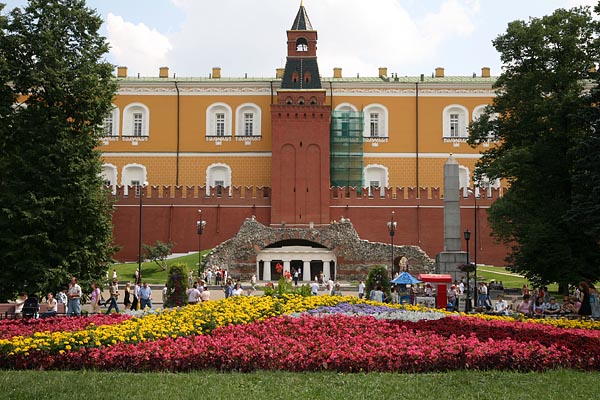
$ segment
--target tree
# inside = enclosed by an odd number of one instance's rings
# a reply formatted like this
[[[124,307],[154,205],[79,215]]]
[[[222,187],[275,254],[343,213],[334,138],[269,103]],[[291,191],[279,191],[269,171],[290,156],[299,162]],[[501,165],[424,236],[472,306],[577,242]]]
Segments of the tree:
[[[187,304],[187,294],[186,294],[188,287],[188,270],[186,265],[182,263],[177,263],[170,266],[168,271],[167,292],[167,298],[164,307],[179,307]]]
[[[368,300],[371,290],[377,289],[377,286],[381,286],[381,290],[385,293],[387,299],[390,299],[391,293],[391,285],[388,271],[385,266],[374,266],[369,272],[366,283],[366,295]]]
[[[146,259],[153,261],[164,271],[168,270],[167,269],[167,260],[168,256],[172,253],[172,248],[176,245],[172,242],[165,243],[158,240],[154,246],[144,244],[144,248]]]
[[[509,267],[537,284],[545,284],[551,282],[574,283],[582,279],[597,280],[600,276],[600,249],[597,241],[588,232],[581,230],[569,215],[573,202],[574,187],[572,174],[575,158],[574,148],[590,133],[578,114],[591,107],[590,98],[584,95],[587,82],[598,75],[592,67],[599,56],[598,35],[600,29],[588,8],[577,8],[569,10],[559,9],[549,16],[510,23],[506,32],[492,42],[500,53],[505,69],[495,84],[497,95],[482,117],[471,125],[469,143],[474,146],[486,140],[498,141],[497,145],[484,152],[476,167],[476,179],[481,179],[484,174],[491,179],[502,178],[510,185],[507,193],[493,204],[489,211],[489,220],[495,237],[510,246],[511,252],[507,260]]]
[[[104,117],[109,114],[117,87],[112,75],[114,67],[103,60],[108,48],[106,40],[98,34],[102,21],[94,11],[86,8],[84,0],[30,0],[23,9],[15,8],[3,23],[0,39],[0,90],[2,95],[0,107],[0,233],[0,246],[3,250],[3,266],[0,270],[0,302],[12,297],[20,290],[37,293],[55,290],[68,282],[72,274],[84,283],[102,277],[113,252],[111,215],[112,206],[101,177],[101,153],[97,150]]]

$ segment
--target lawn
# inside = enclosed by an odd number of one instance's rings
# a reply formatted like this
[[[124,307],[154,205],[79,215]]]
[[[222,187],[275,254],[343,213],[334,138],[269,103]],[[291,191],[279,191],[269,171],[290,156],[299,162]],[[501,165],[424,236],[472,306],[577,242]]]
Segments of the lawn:
[[[0,371],[0,391],[4,400],[50,399],[54,400],[84,398],[88,400],[125,399],[193,399],[197,398],[220,399],[242,398],[247,399],[407,399],[520,399],[594,399],[600,388],[600,382],[594,373],[560,370],[542,373],[532,373],[463,371],[431,374],[398,374],[390,373],[346,374],[330,372],[304,373],[271,372],[237,373],[200,372],[175,374],[163,373],[147,373],[139,374],[115,372],[111,373],[87,371],[72,372],[68,371],[45,372],[37,371]]]
[[[521,276],[510,272],[506,268],[502,267],[484,266],[486,267],[479,266],[477,269],[478,282],[482,276],[487,283],[491,280],[502,281],[504,288],[522,288],[524,284],[528,284],[531,290],[533,286],[528,280]],[[558,292],[558,284],[552,284],[548,286],[549,292],[554,293]]]
[[[154,262],[148,261],[142,263],[142,272],[143,280],[153,284],[164,284],[167,279],[167,275],[166,271],[163,271],[159,265]],[[138,262],[134,263],[122,263],[113,265],[110,270],[110,274],[112,277],[112,269],[116,269],[120,282],[134,281],[135,272],[138,268]],[[182,263],[187,265],[189,270],[194,270],[196,274],[198,267],[198,253],[192,253],[184,256],[171,259],[167,261],[168,266],[176,263]],[[203,255],[207,254],[210,250],[203,251]]]

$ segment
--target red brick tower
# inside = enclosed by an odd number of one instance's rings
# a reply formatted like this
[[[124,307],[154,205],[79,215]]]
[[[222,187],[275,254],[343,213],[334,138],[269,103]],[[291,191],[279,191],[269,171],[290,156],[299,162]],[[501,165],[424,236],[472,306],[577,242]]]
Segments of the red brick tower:
[[[272,224],[326,224],[330,222],[329,209],[330,167],[330,129],[331,107],[325,104],[326,92],[322,87],[316,55],[317,43],[317,32],[313,29],[302,3],[291,30],[287,30],[288,44],[288,52],[286,65],[281,87],[277,93],[277,104],[271,105],[272,123]]]

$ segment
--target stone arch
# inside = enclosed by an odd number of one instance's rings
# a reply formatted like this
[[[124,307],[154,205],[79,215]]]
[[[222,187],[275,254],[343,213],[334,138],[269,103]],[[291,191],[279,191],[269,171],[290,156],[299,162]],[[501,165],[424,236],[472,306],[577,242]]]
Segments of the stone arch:
[[[280,249],[289,254],[295,251],[305,254],[315,254],[322,258],[330,257],[329,262],[334,267],[330,269],[330,277],[345,280],[353,280],[364,279],[374,265],[389,265],[390,244],[369,242],[360,239],[350,220],[345,218],[325,226],[300,228],[289,228],[284,225],[266,227],[253,217],[245,220],[237,234],[232,238],[215,247],[204,259],[204,267],[213,269],[228,266],[231,276],[237,279],[248,280],[253,274],[260,278],[260,268],[263,268],[263,278],[270,278],[264,274],[264,264],[260,264],[261,252]],[[399,257],[404,256],[411,260],[411,272],[431,272],[434,262],[417,246],[408,246],[394,245],[394,251]],[[277,254],[276,250],[270,253]]]

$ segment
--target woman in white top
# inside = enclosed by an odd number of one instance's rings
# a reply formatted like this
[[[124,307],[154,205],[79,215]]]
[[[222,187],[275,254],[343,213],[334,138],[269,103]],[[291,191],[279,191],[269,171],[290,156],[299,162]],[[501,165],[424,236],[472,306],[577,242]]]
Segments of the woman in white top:
[[[15,301],[15,314],[21,314],[23,309],[24,304],[28,297],[27,293],[23,292],[22,292],[19,297]]]
[[[232,292],[232,296],[239,296],[243,295],[243,290],[240,283],[237,283],[235,286],[235,287]]]

